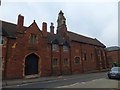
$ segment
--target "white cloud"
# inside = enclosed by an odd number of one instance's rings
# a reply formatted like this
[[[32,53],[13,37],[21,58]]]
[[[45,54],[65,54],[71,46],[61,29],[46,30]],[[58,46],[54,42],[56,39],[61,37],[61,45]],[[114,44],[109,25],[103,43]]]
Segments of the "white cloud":
[[[117,28],[117,16],[118,18],[117,10],[118,12],[117,7],[117,3],[105,3],[101,2],[103,3],[74,3],[66,4],[66,6],[64,8],[65,12],[66,10],[65,15],[68,16],[67,21],[68,21],[69,29],[81,34],[86,35],[91,37],[100,39],[104,43],[107,45],[110,45],[117,44],[116,40],[115,42],[113,42],[109,41],[109,44],[107,40],[105,40],[105,37],[106,36],[108,40],[107,34],[109,34],[109,32],[113,32],[117,33],[118,29]],[[104,38],[102,35],[105,34]],[[115,23],[114,25],[112,24]],[[114,19],[114,23],[113,21]],[[72,8],[69,8],[70,7]],[[114,38],[114,35],[113,36]]]
[[[118,45],[118,23],[116,22],[119,22],[115,19],[113,20],[108,24],[107,25],[103,30],[102,34],[100,38],[105,42],[107,46],[114,45],[112,46],[117,45]]]
[[[17,0],[17,2],[118,2],[120,0],[51,0],[53,1],[49,0]],[[16,0],[4,0],[4,2],[16,2]]]

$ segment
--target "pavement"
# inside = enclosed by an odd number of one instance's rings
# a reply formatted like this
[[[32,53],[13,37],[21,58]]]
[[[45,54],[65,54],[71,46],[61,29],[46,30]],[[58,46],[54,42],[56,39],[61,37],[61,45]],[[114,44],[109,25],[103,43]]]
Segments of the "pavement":
[[[28,83],[38,82],[47,81],[58,79],[63,78],[63,76],[52,76],[48,77],[40,77],[32,78],[20,79],[10,80],[6,80],[2,81],[2,87],[14,85],[18,85]]]
[[[15,85],[19,85],[27,83],[39,82],[46,81],[55,80],[67,78],[70,78],[82,75],[87,74],[91,74],[89,73],[85,73],[81,74],[74,74],[70,75],[56,76],[43,77],[29,78],[20,79],[8,80],[3,80],[2,83],[2,87],[10,86]],[[106,72],[106,70],[102,70],[101,72]],[[94,72],[92,73],[98,73],[98,71]],[[100,72],[100,71],[99,70],[99,72]]]

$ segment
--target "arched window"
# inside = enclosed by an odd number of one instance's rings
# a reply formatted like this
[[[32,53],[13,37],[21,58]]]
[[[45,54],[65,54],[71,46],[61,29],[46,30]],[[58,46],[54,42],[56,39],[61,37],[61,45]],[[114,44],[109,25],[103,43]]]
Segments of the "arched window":
[[[75,64],[80,64],[80,57],[75,57]]]

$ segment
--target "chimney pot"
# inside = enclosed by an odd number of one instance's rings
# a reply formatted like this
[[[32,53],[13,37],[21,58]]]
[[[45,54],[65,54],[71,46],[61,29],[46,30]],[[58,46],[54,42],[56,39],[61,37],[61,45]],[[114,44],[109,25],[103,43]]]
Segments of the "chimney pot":
[[[20,14],[19,13],[17,25],[18,32],[24,32],[24,25],[23,27],[24,21],[24,16],[23,16]]]
[[[48,23],[44,22],[42,24],[42,31],[44,36],[47,36],[47,24]]]
[[[54,27],[52,22],[51,21],[50,32],[50,33],[54,34]]]

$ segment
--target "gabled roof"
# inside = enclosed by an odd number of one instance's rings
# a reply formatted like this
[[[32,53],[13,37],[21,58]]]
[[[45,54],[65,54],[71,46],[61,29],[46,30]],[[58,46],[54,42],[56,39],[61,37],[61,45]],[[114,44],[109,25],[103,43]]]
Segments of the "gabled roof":
[[[69,36],[70,40],[75,41],[82,43],[90,44],[93,45],[103,47],[105,47],[105,45],[101,43],[101,42],[96,39],[91,38],[83,36],[84,35],[81,35],[68,31],[67,34]],[[15,24],[3,21],[0,20],[1,23],[2,21],[2,28],[0,24],[0,32],[2,32],[2,35],[7,37],[16,38],[17,29],[17,25]],[[59,44],[62,45],[67,41],[61,36],[57,34],[54,34],[48,33],[48,38],[47,36],[48,42],[49,43],[53,43],[54,41],[58,41]],[[27,28],[29,28],[24,26],[25,31]],[[68,43],[69,45],[69,42]]]
[[[24,27],[28,29],[24,29],[27,31],[31,26],[35,25],[37,27],[40,32],[41,32],[41,31],[38,26],[36,22],[35,23],[35,19],[32,24],[27,27]]]
[[[0,25],[0,31],[1,31],[3,36],[14,38],[16,38],[17,26],[16,24],[11,23],[3,21],[0,20],[1,23],[2,21],[2,25]],[[24,29],[26,28],[25,26]],[[2,26],[2,27],[1,28],[1,26]]]
[[[96,39],[91,38],[78,34],[68,31],[67,33],[70,39],[70,40],[79,42],[93,45],[103,47],[105,47],[105,45],[101,43],[101,42]]]

